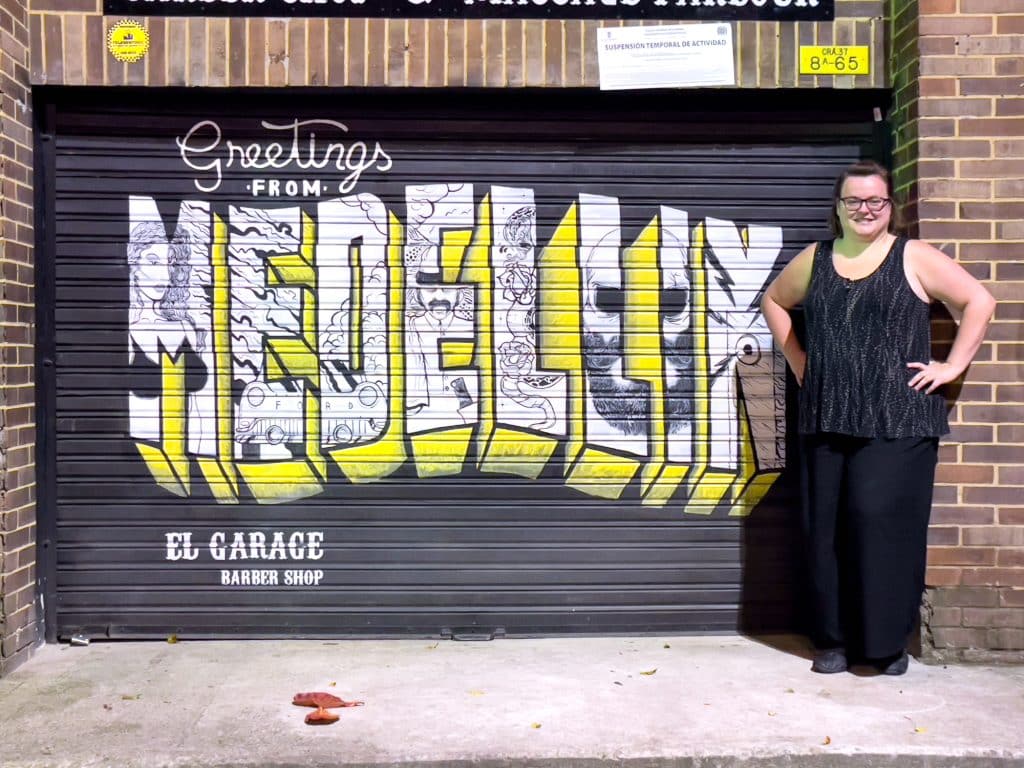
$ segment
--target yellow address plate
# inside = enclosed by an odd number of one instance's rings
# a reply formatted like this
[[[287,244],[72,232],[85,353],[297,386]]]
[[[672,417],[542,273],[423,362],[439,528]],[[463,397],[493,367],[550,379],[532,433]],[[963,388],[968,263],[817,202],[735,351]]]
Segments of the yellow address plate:
[[[804,75],[870,75],[870,46],[799,46],[800,59],[799,74]]]

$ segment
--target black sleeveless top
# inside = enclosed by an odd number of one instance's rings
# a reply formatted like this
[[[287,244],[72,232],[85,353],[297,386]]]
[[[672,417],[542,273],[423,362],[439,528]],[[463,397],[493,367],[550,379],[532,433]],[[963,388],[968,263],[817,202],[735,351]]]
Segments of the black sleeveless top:
[[[832,264],[833,242],[819,243],[814,255],[811,280],[805,302],[807,364],[799,398],[799,431],[803,434],[827,432],[870,438],[938,437],[949,432],[944,397],[940,389],[929,395],[907,386],[916,370],[906,367],[909,362],[927,363],[930,359],[930,307],[914,293],[904,274],[904,253],[906,238],[898,237],[878,269],[867,277],[851,281],[839,275]]]

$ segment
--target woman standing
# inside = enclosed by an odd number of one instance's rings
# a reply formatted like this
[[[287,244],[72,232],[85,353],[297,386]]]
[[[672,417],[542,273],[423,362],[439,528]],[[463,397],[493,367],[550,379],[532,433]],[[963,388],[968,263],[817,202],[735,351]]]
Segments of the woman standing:
[[[949,432],[941,386],[962,376],[979,348],[996,304],[989,292],[962,267],[929,244],[899,236],[888,170],[869,160],[848,167],[835,182],[831,223],[834,241],[812,244],[800,252],[768,287],[761,306],[766,320],[800,386],[799,409],[802,461],[803,520],[811,601],[811,636],[816,649],[812,670],[823,674],[845,671],[850,659],[867,661],[886,674],[901,675],[907,670],[906,638],[915,624],[924,585],[927,536],[939,436]],[[945,362],[930,360],[929,303],[941,300],[960,321],[955,341]],[[806,322],[806,351],[795,337],[789,309],[803,303]]]

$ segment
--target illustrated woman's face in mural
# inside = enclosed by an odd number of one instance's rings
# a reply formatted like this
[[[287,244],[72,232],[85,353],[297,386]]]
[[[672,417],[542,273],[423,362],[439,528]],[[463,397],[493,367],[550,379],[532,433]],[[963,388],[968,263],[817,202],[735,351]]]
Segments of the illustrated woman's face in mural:
[[[583,329],[584,333],[584,361],[595,408],[615,429],[629,436],[647,433],[649,416],[648,385],[625,378],[623,369],[624,349],[621,333],[625,296],[617,263],[618,249],[603,247],[599,244],[590,253],[584,265]],[[659,311],[662,327],[667,378],[665,410],[671,432],[680,431],[692,412],[692,361],[689,338],[689,279],[681,269],[663,272]]]
[[[141,300],[152,302],[161,301],[174,280],[172,261],[187,261],[187,248],[183,250],[181,243],[169,242],[163,225],[159,222],[146,221],[135,226],[131,233],[127,247],[127,256],[132,287],[136,301]]]
[[[169,263],[169,245],[158,243],[146,243],[141,245],[138,262],[135,264],[134,277],[135,284],[142,296],[150,301],[157,301],[162,298],[170,282]]]
[[[146,304],[150,304],[158,317],[168,321],[183,323],[194,333],[193,348],[197,351],[203,350],[206,331],[197,327],[195,319],[190,311],[190,277],[192,272],[190,261],[192,235],[186,230],[177,230],[169,242],[162,223],[146,221],[139,224],[132,230],[127,248],[131,290],[131,303],[136,313],[140,313]],[[138,321],[142,315],[136,314],[133,319]]]

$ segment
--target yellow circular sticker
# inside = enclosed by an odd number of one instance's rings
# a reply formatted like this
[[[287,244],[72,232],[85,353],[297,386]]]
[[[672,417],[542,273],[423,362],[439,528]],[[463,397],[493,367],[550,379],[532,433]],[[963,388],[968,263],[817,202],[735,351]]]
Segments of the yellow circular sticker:
[[[115,59],[122,62],[133,63],[139,61],[149,50],[149,35],[147,30],[137,22],[129,20],[122,20],[113,25],[108,32],[107,39],[107,46],[109,51]]]

